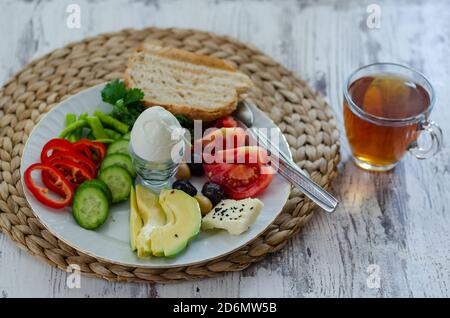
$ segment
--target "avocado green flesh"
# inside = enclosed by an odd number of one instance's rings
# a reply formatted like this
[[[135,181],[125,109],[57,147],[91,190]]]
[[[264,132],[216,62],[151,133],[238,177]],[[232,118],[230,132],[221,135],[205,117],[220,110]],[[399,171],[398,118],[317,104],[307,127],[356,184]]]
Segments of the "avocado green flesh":
[[[142,223],[140,228],[138,223],[133,225],[134,229],[129,229],[134,233],[131,237],[132,243],[132,248],[136,248],[138,257],[143,257],[151,255],[171,257],[176,255],[185,249],[191,239],[199,233],[201,225],[201,213],[197,200],[180,190],[162,190],[159,197],[150,190],[140,185],[136,186],[135,196],[133,191],[131,199],[132,205],[136,211],[139,219]],[[130,214],[130,227],[132,218]],[[133,204],[133,199],[137,204]],[[135,243],[133,246],[133,239]]]

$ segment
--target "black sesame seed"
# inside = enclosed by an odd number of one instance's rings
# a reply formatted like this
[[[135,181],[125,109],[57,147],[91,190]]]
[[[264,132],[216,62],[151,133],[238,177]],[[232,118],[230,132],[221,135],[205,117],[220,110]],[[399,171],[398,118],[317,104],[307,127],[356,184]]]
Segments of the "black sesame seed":
[[[176,234],[175,233],[175,237],[178,238],[178,235]]]
[[[251,207],[250,210],[253,210],[254,207]]]
[[[243,208],[242,208],[238,211],[242,212],[243,210]]]

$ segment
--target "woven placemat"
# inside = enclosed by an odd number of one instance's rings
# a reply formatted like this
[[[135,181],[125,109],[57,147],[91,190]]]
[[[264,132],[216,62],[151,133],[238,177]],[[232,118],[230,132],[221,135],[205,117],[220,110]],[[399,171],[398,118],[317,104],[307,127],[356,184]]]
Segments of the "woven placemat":
[[[290,237],[297,233],[311,217],[315,205],[297,190],[293,189],[286,205],[274,223],[260,236],[248,245],[233,253],[216,260],[193,266],[164,269],[125,267],[98,260],[82,253],[54,237],[37,219],[24,198],[19,172],[20,160],[24,145],[33,127],[42,117],[62,100],[82,90],[103,82],[122,77],[126,61],[133,48],[146,39],[159,39],[166,45],[225,59],[250,76],[255,84],[249,95],[257,104],[280,128],[289,143],[295,162],[310,174],[315,181],[327,189],[336,176],[339,159],[339,135],[333,114],[326,102],[303,81],[297,78],[289,71],[251,45],[244,44],[231,38],[194,30],[149,28],[142,30],[124,30],[119,32],[104,34],[75,43],[54,51],[32,62],[5,84],[0,93],[0,227],[18,246],[52,265],[67,271],[68,264],[78,264],[84,274],[117,281],[167,282],[212,277],[224,272],[243,270],[253,263],[282,248]]]

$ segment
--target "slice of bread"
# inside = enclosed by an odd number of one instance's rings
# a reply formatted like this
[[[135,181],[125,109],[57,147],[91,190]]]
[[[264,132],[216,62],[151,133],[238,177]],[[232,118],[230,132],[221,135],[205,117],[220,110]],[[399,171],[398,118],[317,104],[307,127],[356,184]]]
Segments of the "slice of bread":
[[[237,71],[234,67],[219,59],[174,48],[162,47],[154,43],[146,42],[131,55],[124,77],[125,84],[129,87],[138,87],[145,93],[144,102],[147,106],[161,106],[175,114],[180,114],[192,119],[211,121],[229,114],[235,110],[237,103],[253,84],[248,76]]]

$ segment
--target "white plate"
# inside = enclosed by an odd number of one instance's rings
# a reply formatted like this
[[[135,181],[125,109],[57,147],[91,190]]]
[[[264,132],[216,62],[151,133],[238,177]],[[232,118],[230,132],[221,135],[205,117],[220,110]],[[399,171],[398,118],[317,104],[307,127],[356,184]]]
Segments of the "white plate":
[[[86,230],[77,225],[71,214],[71,209],[54,210],[43,205],[24,187],[25,196],[35,214],[49,231],[64,242],[91,256],[114,263],[130,266],[157,268],[183,266],[190,265],[214,259],[227,254],[239,248],[254,239],[269,226],[280,212],[287,200],[290,190],[290,184],[277,174],[268,188],[258,197],[264,204],[264,208],[255,222],[248,231],[238,236],[232,236],[223,231],[205,231],[192,241],[184,252],[173,258],[154,257],[146,259],[140,259],[131,251],[129,243],[129,202],[113,205],[111,209],[109,219],[98,229],[94,231]],[[26,168],[32,164],[40,161],[39,157],[44,144],[53,138],[57,137],[64,127],[66,113],[74,113],[78,115],[84,112],[91,114],[97,107],[106,112],[111,112],[111,105],[102,102],[100,93],[105,84],[101,84],[79,93],[62,102],[46,115],[36,126],[32,132],[25,146],[22,158],[20,171],[22,178]],[[276,127],[272,121],[261,111],[254,109],[255,117],[255,127]],[[290,154],[284,137],[280,144],[281,149]],[[192,182],[199,190],[205,180],[197,179]]]

